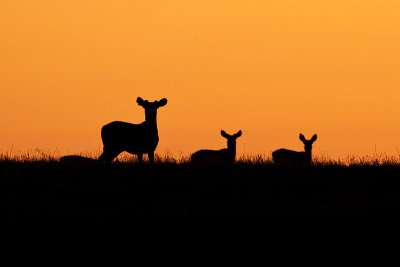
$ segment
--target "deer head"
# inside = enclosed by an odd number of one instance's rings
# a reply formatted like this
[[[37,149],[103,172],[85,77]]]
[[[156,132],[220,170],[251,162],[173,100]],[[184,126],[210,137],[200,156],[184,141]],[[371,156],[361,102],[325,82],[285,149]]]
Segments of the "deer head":
[[[316,134],[309,140],[305,139],[304,135],[300,133],[299,138],[304,144],[304,148],[306,152],[311,152],[312,148],[312,144],[317,140],[317,134]]]
[[[159,101],[150,102],[146,100],[144,100],[140,97],[138,97],[137,100],[138,105],[143,107],[145,109],[145,113],[146,121],[149,120],[154,120],[156,116],[157,112],[157,109],[167,104],[167,100],[168,99],[164,98]]]
[[[242,135],[242,131],[240,130],[235,134],[234,135],[230,135],[225,132],[226,131],[221,130],[221,135],[227,139],[228,149],[232,149],[236,150],[236,139]]]

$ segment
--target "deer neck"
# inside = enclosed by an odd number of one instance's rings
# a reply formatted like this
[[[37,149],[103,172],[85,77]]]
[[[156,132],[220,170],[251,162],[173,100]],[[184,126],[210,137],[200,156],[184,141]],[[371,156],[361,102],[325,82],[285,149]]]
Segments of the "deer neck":
[[[306,158],[310,160],[311,160],[312,156],[312,149],[306,149],[305,152]]]
[[[236,143],[234,144],[230,144],[228,141],[227,149],[232,155],[236,155]]]
[[[157,131],[157,123],[156,114],[152,115],[154,114],[148,115],[146,113],[146,117],[145,120],[149,128],[154,130]]]

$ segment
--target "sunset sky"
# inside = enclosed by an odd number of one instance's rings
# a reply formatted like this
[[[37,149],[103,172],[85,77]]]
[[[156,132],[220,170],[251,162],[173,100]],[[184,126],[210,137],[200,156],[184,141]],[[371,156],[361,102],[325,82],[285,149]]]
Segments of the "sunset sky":
[[[138,96],[151,101],[166,97],[169,103],[158,111],[159,144],[156,153],[169,151],[175,155],[188,154],[202,148],[219,149],[227,145],[220,133],[221,128],[232,134],[242,129],[243,135],[238,140],[237,153],[265,154],[282,147],[301,151],[303,147],[297,136],[302,132],[308,139],[315,133],[319,135],[313,150],[314,155],[327,154],[333,158],[378,153],[399,154],[400,144],[400,1],[340,0],[329,1],[212,0],[182,1],[162,0],[123,1],[47,0],[0,0],[0,151],[23,151],[36,148],[64,153],[101,152],[100,128],[114,119],[138,124],[144,120],[144,110],[135,102]]]

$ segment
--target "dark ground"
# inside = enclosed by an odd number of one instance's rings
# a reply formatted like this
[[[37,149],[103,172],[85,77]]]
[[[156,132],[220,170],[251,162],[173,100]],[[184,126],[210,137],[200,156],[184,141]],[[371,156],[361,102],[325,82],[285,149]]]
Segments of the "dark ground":
[[[0,162],[0,175],[4,188],[3,212],[9,222],[31,219],[74,219],[100,222],[110,220],[132,218],[136,216],[159,215],[321,215],[379,215],[383,214],[396,215],[400,210],[400,165],[376,166],[316,166],[305,168],[280,168],[270,164],[256,164],[240,163],[234,166],[217,168],[205,168],[193,167],[186,164],[158,164],[154,169],[147,165],[141,166],[131,163],[115,163],[105,169],[91,163],[73,164],[63,164],[55,161],[45,162],[17,162],[4,160]]]

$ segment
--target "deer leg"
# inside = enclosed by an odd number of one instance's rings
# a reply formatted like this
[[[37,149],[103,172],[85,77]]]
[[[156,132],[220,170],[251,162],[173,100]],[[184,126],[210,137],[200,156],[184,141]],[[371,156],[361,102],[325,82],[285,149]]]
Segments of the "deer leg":
[[[143,160],[143,154],[137,154],[139,164],[142,164]]]
[[[115,151],[107,149],[104,149],[103,153],[102,154],[98,159],[100,163],[105,162],[105,163],[109,163],[120,154],[120,151]]]
[[[104,161],[104,153],[102,153],[98,159],[99,163],[103,163]]]
[[[153,152],[149,152],[148,155],[149,161],[152,166],[153,166],[155,162],[154,161],[154,150]]]

